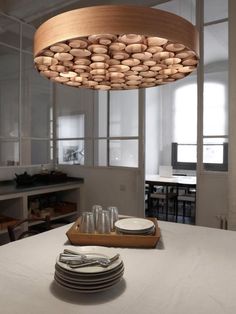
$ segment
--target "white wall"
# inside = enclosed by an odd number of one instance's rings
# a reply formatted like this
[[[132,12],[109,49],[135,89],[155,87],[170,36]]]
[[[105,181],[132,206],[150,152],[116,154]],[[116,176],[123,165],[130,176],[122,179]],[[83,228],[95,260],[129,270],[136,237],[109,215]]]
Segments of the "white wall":
[[[85,208],[82,210],[91,210],[92,205],[98,204],[105,207],[113,205],[118,207],[120,214],[133,215],[143,217],[144,213],[140,207],[138,196],[138,180],[140,180],[139,171],[131,169],[99,168],[92,168],[69,165],[65,166],[60,165],[59,168],[63,171],[74,177],[83,177],[85,181],[84,184],[84,190]]]
[[[197,200],[196,223],[197,225],[218,228],[220,228],[220,216],[225,217],[228,211],[228,173],[210,173],[206,173],[198,174],[197,179]]]

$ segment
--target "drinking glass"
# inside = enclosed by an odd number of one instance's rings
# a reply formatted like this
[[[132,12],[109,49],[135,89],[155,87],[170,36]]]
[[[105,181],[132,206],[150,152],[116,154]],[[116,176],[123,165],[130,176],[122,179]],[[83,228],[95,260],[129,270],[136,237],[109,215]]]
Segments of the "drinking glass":
[[[92,206],[92,210],[94,217],[95,230],[97,227],[98,217],[99,211],[100,213],[103,209],[101,205],[94,205]]]
[[[99,211],[98,216],[97,226],[96,231],[99,233],[103,234],[107,234],[111,232],[110,215],[109,211],[105,210],[101,210],[103,211]]]
[[[81,220],[80,229],[79,227],[80,232],[85,233],[95,233],[94,216],[92,212],[84,212],[83,211]]]
[[[115,223],[118,219],[118,208],[114,206],[110,206],[106,209],[108,210],[110,214],[110,218],[111,230],[114,231],[115,229]]]

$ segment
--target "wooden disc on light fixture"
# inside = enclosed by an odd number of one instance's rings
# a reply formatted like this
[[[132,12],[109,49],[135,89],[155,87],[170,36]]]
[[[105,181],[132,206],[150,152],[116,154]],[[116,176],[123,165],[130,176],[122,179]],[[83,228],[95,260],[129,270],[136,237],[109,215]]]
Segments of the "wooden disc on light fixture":
[[[73,48],[78,48],[82,49],[86,48],[88,44],[86,40],[78,39],[74,40],[70,40],[69,42],[69,46]]]
[[[110,5],[104,6],[87,7],[62,13],[50,19],[41,25],[35,33],[34,44],[34,60],[36,69],[44,76],[54,81],[71,86],[89,88],[99,90],[143,88],[156,86],[180,79],[190,74],[197,66],[199,60],[198,55],[198,34],[196,28],[188,21],[178,16],[168,12],[146,7],[126,5]],[[143,78],[138,80],[135,76]],[[158,76],[164,77],[158,80]],[[74,80],[78,77],[78,81]]]
[[[50,50],[53,52],[66,52],[70,51],[71,47],[64,43],[58,43],[50,47]]]
[[[131,66],[135,66],[139,64],[140,64],[141,61],[138,59],[132,58],[128,58],[130,59],[122,60],[121,63],[125,65],[129,66],[133,67]]]

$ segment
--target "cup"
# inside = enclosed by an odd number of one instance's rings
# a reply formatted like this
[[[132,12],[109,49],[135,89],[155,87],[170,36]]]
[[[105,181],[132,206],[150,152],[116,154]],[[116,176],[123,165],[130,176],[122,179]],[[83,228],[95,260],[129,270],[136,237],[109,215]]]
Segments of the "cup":
[[[96,229],[97,229],[98,216],[99,212],[101,212],[103,210],[102,206],[98,205],[94,205],[92,206],[92,210],[94,217],[95,230]]]
[[[104,234],[109,234],[111,232],[110,215],[109,211],[107,210],[103,210],[98,212],[98,216],[97,225],[96,229],[97,233]]]
[[[118,208],[114,206],[110,206],[106,209],[108,210],[110,214],[110,218],[111,230],[114,231],[115,229],[115,222],[119,219],[118,216]]]
[[[95,233],[94,216],[92,212],[84,212],[83,211],[81,220],[80,229],[79,227],[80,232],[85,233]]]

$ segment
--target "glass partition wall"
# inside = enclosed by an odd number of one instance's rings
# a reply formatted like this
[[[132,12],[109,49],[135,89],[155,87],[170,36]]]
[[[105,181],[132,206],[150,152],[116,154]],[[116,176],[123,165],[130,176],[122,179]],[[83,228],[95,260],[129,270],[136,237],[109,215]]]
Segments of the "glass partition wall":
[[[154,7],[174,13],[188,20],[199,27],[201,43],[201,60],[198,72],[194,72],[182,80],[155,89],[151,88],[146,90],[146,111],[147,115],[146,126],[146,174],[158,173],[160,165],[173,166],[173,173],[196,174],[197,163],[200,164],[200,171],[227,171],[228,155],[228,0],[170,0]],[[155,151],[156,161],[156,166],[149,156]],[[196,20],[197,12],[200,19]],[[154,108],[153,101],[158,108]],[[156,124],[151,120],[156,120]]]
[[[15,19],[0,13],[0,65],[1,69],[0,74],[0,167],[5,166],[22,166],[46,164],[50,163],[52,156],[50,156],[50,141],[52,134],[50,134],[50,120],[51,96],[51,86],[50,82],[44,79],[34,70],[33,63],[32,48],[34,28]]]

